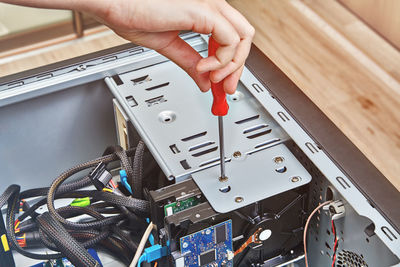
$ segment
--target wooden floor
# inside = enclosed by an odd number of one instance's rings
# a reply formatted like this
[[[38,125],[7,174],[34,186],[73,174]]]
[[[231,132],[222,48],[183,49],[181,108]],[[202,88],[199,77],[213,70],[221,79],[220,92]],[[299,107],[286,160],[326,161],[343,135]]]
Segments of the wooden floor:
[[[391,46],[335,0],[230,0],[231,4],[245,15],[256,28],[255,44],[283,70],[286,74],[353,142],[400,191],[400,52]],[[0,76],[101,49],[124,43],[120,38],[108,32],[104,32],[98,37],[88,37],[83,40],[72,41],[67,45],[58,45],[54,48],[46,48],[44,53],[30,55],[23,58],[15,58],[9,62],[5,59],[0,59]]]

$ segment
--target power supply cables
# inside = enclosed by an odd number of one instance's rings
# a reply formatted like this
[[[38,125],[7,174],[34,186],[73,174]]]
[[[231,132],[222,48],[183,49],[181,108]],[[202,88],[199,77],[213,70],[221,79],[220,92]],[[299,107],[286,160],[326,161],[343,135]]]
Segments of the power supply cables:
[[[71,183],[63,183],[71,176],[83,170],[97,166],[102,163],[107,164],[114,161],[120,160],[122,168],[130,170],[131,175],[137,177],[132,180],[132,185],[142,193],[141,184],[143,176],[141,169],[134,175],[133,170],[130,164],[129,158],[134,156],[138,158],[136,166],[142,166],[144,143],[138,153],[135,148],[125,151],[120,148],[111,149],[113,152],[93,160],[78,165],[62,173],[52,184],[49,188],[40,188],[27,190],[21,193],[19,185],[11,185],[0,197],[0,208],[8,202],[7,213],[7,235],[13,249],[23,255],[32,258],[42,260],[56,259],[67,256],[75,266],[97,266],[97,263],[84,248],[98,244],[113,252],[124,253],[124,262],[129,263],[138,247],[129,234],[122,229],[124,221],[131,221],[127,225],[138,223],[138,227],[143,227],[142,217],[148,217],[149,211],[149,202],[142,199],[129,197],[117,192],[117,186],[109,180],[111,184],[104,185],[107,190],[78,190],[92,183],[91,177],[86,176]],[[27,236],[34,239],[39,239],[39,243],[62,253],[42,254],[33,253],[22,248],[27,246]],[[55,208],[54,200],[61,198],[84,198],[88,199],[87,207],[69,207]],[[35,197],[44,196],[48,194],[46,198],[39,199],[31,206],[24,202],[24,212],[15,220],[21,199]],[[67,218],[83,215],[88,215],[95,220],[80,222],[74,222]],[[41,214],[35,211],[46,203],[49,211]],[[139,185],[135,184],[134,179],[141,181]],[[100,212],[108,213],[106,217],[102,216]],[[79,241],[74,238],[79,237]]]

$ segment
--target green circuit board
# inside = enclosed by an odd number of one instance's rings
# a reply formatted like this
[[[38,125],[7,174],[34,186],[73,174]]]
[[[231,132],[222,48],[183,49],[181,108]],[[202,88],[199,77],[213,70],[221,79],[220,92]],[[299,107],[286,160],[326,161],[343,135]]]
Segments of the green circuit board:
[[[168,204],[164,206],[164,212],[165,216],[169,216],[194,206],[198,205],[200,202],[200,198],[196,196],[192,197],[191,197],[184,200],[178,201]]]

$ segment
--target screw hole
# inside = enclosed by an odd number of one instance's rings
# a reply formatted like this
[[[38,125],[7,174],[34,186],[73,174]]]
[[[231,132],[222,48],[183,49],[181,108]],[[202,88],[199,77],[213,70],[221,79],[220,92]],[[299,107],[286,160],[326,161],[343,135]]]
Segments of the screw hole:
[[[176,114],[172,111],[164,111],[162,112],[158,115],[158,117],[160,122],[165,123],[172,123],[176,118]]]
[[[223,193],[228,193],[231,189],[231,187],[230,186],[226,186],[219,189],[219,191]]]
[[[287,169],[284,165],[283,167],[281,167],[274,170],[279,173],[283,173],[287,171]]]

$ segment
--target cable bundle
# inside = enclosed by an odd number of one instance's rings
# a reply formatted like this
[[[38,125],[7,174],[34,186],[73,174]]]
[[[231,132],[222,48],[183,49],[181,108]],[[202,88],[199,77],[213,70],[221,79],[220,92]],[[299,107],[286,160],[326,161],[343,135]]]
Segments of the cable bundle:
[[[49,188],[42,188],[32,189],[20,192],[20,185],[10,185],[0,197],[0,208],[7,204],[7,216],[6,220],[7,236],[10,241],[12,249],[25,256],[40,260],[47,260],[65,257],[76,266],[100,266],[98,262],[87,252],[86,248],[94,248],[103,249],[121,258],[125,264],[129,265],[138,246],[138,240],[148,226],[144,218],[149,215],[149,202],[143,199],[143,168],[142,163],[145,146],[143,142],[139,142],[137,151],[135,148],[124,151],[121,147],[108,147],[102,157],[80,164],[64,172],[54,180]],[[87,176],[70,183],[64,182],[73,175],[89,168],[93,168],[101,164],[106,165],[119,159],[122,168],[126,170],[128,183],[133,190],[135,198],[122,194],[112,180],[108,180],[103,190],[78,190],[93,184],[93,177]],[[56,208],[54,204],[55,199],[61,198],[78,198],[69,206]],[[31,252],[27,249],[39,246],[46,247],[56,252],[52,253],[40,254]],[[93,218],[89,220],[74,222],[68,219],[83,215]],[[42,196],[31,207],[24,199]],[[35,211],[43,205],[47,205],[48,211],[40,214]],[[19,210],[24,212],[16,218],[16,212]],[[132,168],[130,157],[135,159]]]

